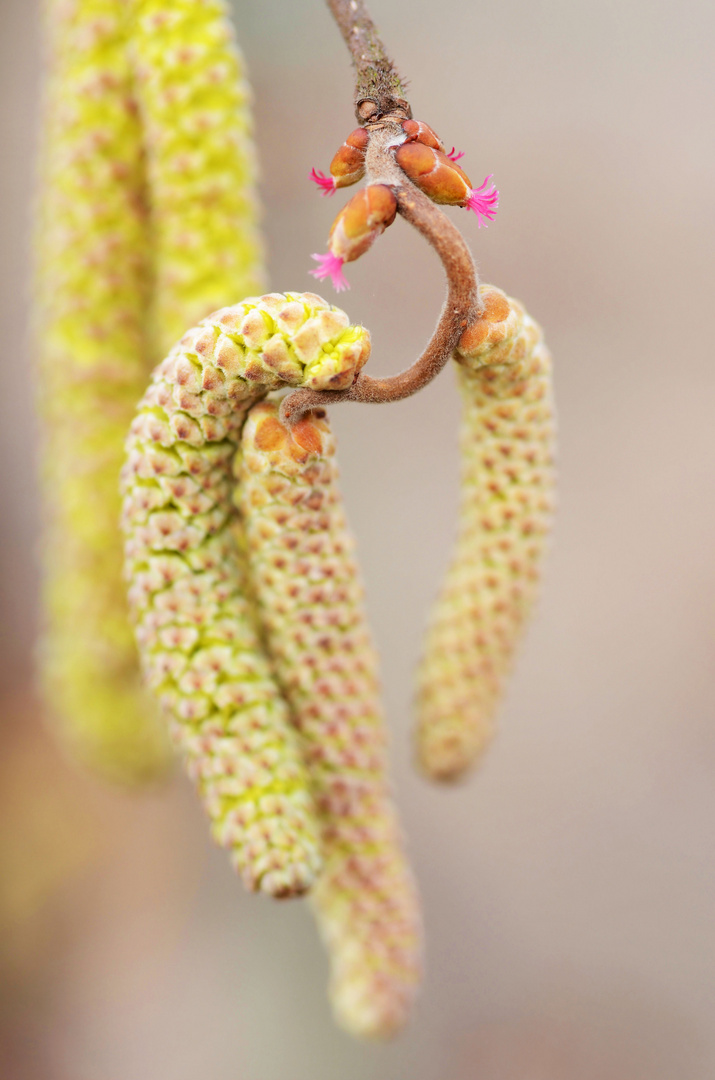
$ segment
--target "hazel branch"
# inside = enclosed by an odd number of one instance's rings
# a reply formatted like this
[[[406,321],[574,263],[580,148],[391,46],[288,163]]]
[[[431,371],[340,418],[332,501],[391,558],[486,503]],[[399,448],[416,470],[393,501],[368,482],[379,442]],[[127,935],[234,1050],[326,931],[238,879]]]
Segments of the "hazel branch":
[[[368,184],[387,185],[397,199],[397,212],[423,235],[438,254],[447,275],[448,294],[436,328],[425,350],[411,366],[395,376],[377,379],[361,372],[348,389],[332,391],[297,390],[283,398],[280,409],[280,420],[292,426],[309,410],[345,401],[376,403],[397,401],[410,396],[430,382],[445,366],[465,329],[480,316],[483,306],[479,298],[477,274],[470,251],[459,231],[433,201],[419,190],[395,160],[394,147],[404,142],[403,120],[410,115],[409,103],[395,95],[402,92],[402,86],[362,0],[326,0],[350,51],[357,73],[357,115],[370,135],[364,158]]]

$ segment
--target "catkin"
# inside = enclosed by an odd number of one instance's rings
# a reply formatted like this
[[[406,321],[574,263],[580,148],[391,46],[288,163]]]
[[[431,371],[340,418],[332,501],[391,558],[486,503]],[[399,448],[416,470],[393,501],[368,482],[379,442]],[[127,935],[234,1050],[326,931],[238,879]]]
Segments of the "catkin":
[[[121,574],[118,483],[126,431],[152,366],[144,331],[149,302],[148,242],[145,173],[141,136],[128,61],[123,0],[50,0],[47,7],[48,52],[37,242],[37,321],[41,408],[44,424],[43,469],[46,527],[43,545],[45,624],[40,647],[41,676],[46,701],[64,741],[78,758],[116,779],[134,782],[155,776],[169,764],[169,746],[154,707],[141,685]]]
[[[131,30],[130,53],[136,77],[136,90],[145,141],[151,202],[152,247],[155,266],[154,331],[162,357],[186,329],[215,309],[261,291],[265,286],[255,189],[255,153],[253,145],[249,87],[244,74],[244,64],[234,39],[226,4],[218,0],[128,0]]]
[[[385,733],[377,679],[377,660],[367,627],[353,541],[348,530],[337,483],[334,441],[322,410],[309,414],[290,431],[279,421],[277,403],[263,402],[252,408],[243,431],[241,454],[237,462],[237,500],[244,523],[253,592],[268,649],[301,741],[318,810],[324,867],[310,898],[332,961],[331,996],[338,1021],[354,1034],[388,1036],[405,1023],[420,975],[420,918],[415,887],[402,848],[396,816],[388,788]]]
[[[311,886],[320,865],[317,834],[307,779],[285,704],[272,678],[252,620],[238,537],[233,532],[231,465],[247,407],[268,392],[287,385],[322,389],[350,385],[369,354],[369,334],[360,326],[350,326],[347,315],[313,294],[270,294],[215,312],[186,334],[156,369],[130,430],[122,478],[126,573],[137,641],[146,677],[169,717],[171,733],[200,792],[217,842],[227,847],[248,888],[279,896],[301,893]]]
[[[418,679],[418,758],[425,771],[437,780],[455,780],[477,760],[492,736],[494,715],[520,634],[537,592],[545,544],[552,516],[554,431],[550,357],[539,328],[518,303],[490,285],[480,287],[486,310],[478,322],[465,332],[455,353],[458,383],[463,403],[460,439],[462,466],[461,501],[456,549],[430,623]]]

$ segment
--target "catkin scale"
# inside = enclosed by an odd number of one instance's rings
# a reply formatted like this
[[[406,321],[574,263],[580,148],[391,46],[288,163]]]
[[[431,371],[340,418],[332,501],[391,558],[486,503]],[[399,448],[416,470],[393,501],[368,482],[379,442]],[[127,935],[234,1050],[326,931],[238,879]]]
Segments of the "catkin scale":
[[[242,555],[243,542],[232,509],[231,464],[247,407],[268,392],[287,385],[326,389],[350,384],[369,355],[369,333],[314,294],[269,294],[214,313],[188,332],[156,369],[130,429],[122,478],[126,573],[138,646],[146,678],[169,718],[172,735],[201,794],[216,840],[228,849],[247,886],[277,896],[295,895],[310,888],[320,864],[317,835],[307,778],[283,700],[272,677],[253,622]]]
[[[462,473],[458,539],[443,588],[432,613],[418,677],[417,712],[417,748],[421,767],[436,780],[454,780],[467,771],[477,760],[492,737],[494,714],[512,658],[537,592],[545,546],[553,510],[554,419],[551,386],[551,360],[539,328],[518,303],[489,285],[479,289],[486,308],[481,318],[464,332],[454,356],[463,407],[460,435]]]
[[[48,70],[43,105],[44,134],[40,160],[36,284],[40,406],[43,420],[43,491],[46,511],[43,544],[44,628],[38,653],[45,700],[63,740],[76,757],[116,780],[133,783],[156,777],[170,762],[169,746],[154,706],[141,685],[121,574],[118,480],[127,428],[152,366],[144,329],[149,308],[148,224],[145,161],[127,49],[125,6],[120,0],[51,0],[47,7]]]
[[[331,995],[338,1022],[355,1034],[382,1038],[404,1025],[420,974],[420,921],[417,896],[402,847],[387,780],[386,741],[377,680],[377,661],[368,631],[353,544],[338,491],[334,441],[322,410],[309,414],[290,430],[279,422],[277,403],[263,402],[250,409],[237,462],[237,502],[244,523],[253,594],[274,669],[300,735],[318,811],[325,867],[310,896],[332,963]]]

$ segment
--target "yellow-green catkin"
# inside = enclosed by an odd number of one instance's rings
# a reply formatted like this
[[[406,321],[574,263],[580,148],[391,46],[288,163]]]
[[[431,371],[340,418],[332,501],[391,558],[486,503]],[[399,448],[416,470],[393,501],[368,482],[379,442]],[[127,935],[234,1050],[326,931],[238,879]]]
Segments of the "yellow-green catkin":
[[[156,370],[130,429],[122,478],[126,576],[130,584],[130,601],[143,668],[169,719],[171,732],[206,807],[215,839],[229,851],[248,888],[279,896],[297,895],[311,886],[320,867],[317,830],[306,773],[285,706],[259,643],[249,604],[239,544],[235,534],[231,468],[247,407],[268,392],[288,385],[322,389],[350,385],[369,354],[369,335],[364,328],[350,325],[347,315],[313,294],[270,294],[215,312],[186,334]]]
[[[43,473],[47,526],[43,545],[45,625],[39,653],[45,698],[65,742],[78,758],[116,779],[134,783],[157,775],[169,764],[169,745],[155,708],[141,686],[123,586],[118,484],[126,431],[152,366],[146,345],[144,328],[149,300],[148,244],[145,175],[141,135],[129,66],[122,0],[50,0],[47,6],[48,34],[37,258],[37,320],[41,408],[44,424]]]
[[[421,973],[421,931],[418,898],[404,854],[387,778],[386,739],[377,678],[377,660],[367,626],[359,574],[338,488],[334,441],[322,409],[309,414],[290,430],[279,422],[277,404],[266,401],[252,407],[243,431],[241,454],[237,460],[237,500],[244,523],[253,594],[276,675],[299,733],[318,811],[324,868],[310,896],[332,963],[331,996],[338,1021],[355,1035],[386,1037],[404,1025]]]
[[[235,43],[225,2],[214,0],[127,0],[131,30],[130,51],[136,79],[136,90],[145,141],[151,203],[152,249],[155,266],[154,328],[161,357],[186,330],[212,311],[259,292],[265,287],[262,250],[257,224],[257,202],[255,192],[255,164],[249,94],[242,58]]]
[[[464,333],[454,357],[463,405],[460,437],[462,472],[458,540],[442,591],[432,615],[418,678],[418,756],[423,769],[436,780],[454,780],[471,768],[492,737],[494,715],[519,637],[536,595],[553,507],[554,418],[551,385],[551,360],[540,329],[519,304],[491,286],[480,287],[486,310],[478,322]]]

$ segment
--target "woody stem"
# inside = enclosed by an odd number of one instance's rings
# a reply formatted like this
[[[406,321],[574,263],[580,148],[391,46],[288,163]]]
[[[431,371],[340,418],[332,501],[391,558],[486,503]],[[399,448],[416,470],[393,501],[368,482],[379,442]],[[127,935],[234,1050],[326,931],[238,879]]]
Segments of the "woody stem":
[[[351,55],[356,74],[356,85],[355,100],[358,120],[362,122],[375,117],[400,111],[408,118],[411,114],[405,96],[404,87],[391,59],[387,55],[377,30],[362,0],[326,0]]]

